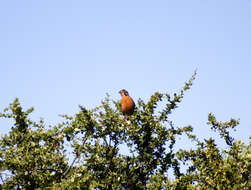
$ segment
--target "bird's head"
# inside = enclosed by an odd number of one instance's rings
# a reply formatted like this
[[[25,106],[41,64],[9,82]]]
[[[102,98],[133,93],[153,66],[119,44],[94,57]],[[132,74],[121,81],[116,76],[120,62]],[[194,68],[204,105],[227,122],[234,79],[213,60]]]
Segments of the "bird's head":
[[[129,94],[127,90],[123,89],[118,92],[122,95],[120,96],[129,96]]]

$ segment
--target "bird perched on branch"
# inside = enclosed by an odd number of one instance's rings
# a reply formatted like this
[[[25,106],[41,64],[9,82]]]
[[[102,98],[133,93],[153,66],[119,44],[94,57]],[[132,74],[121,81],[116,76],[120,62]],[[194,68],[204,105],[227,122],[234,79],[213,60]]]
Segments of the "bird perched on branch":
[[[134,111],[135,105],[135,104],[132,98],[130,97],[128,92],[124,89],[120,90],[119,92],[121,95],[121,109],[123,114],[127,116],[132,115]]]

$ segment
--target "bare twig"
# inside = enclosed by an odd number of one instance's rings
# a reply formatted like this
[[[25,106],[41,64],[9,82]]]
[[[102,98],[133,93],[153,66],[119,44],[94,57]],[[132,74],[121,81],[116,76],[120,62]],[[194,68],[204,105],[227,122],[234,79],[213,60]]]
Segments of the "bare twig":
[[[63,177],[65,177],[73,166],[75,162],[79,156],[78,154],[74,159],[72,163],[63,174]]]
[[[0,177],[3,184],[4,182],[4,180],[1,174]]]

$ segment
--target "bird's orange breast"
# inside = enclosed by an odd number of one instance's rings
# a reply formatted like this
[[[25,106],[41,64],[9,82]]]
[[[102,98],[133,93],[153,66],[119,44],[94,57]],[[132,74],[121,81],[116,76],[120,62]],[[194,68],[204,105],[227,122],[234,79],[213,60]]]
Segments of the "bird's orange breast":
[[[130,96],[122,96],[121,101],[121,109],[123,114],[126,115],[132,115],[134,111],[135,105],[134,101],[133,100]]]

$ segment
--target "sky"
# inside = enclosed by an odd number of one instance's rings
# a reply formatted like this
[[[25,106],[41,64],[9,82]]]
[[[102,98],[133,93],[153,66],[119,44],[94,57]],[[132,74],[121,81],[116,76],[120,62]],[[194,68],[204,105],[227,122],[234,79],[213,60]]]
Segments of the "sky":
[[[232,0],[206,0],[152,1],[142,0],[134,1],[130,0],[124,1],[91,1],[39,0],[35,1],[27,0],[0,1],[0,79],[1,83],[0,104],[0,112],[18,97],[24,109],[36,108],[30,117],[36,120],[43,116],[46,123],[54,125],[61,121],[59,114],[66,114],[73,115],[79,111],[78,104],[91,108],[99,105],[108,92],[114,100],[120,100],[119,89],[127,89],[136,102],[139,98],[147,101],[152,94],[157,91],[171,93],[178,92],[190,78],[197,67],[198,73],[191,90],[187,91],[182,102],[171,117],[176,126],[193,125],[194,133],[201,138],[218,137],[217,133],[211,133],[207,121],[208,113],[213,112],[218,120],[226,121],[232,118],[240,118],[240,124],[232,136],[248,144],[251,131],[250,99],[251,90],[251,0],[236,1]],[[12,122],[0,118],[0,134],[4,134],[10,131]],[[187,144],[186,140],[181,139],[180,146]]]

